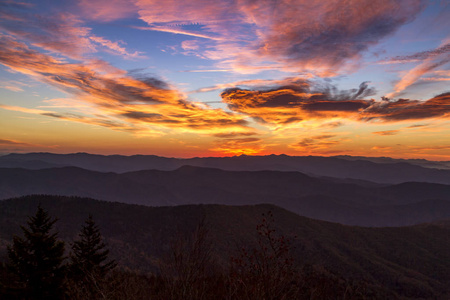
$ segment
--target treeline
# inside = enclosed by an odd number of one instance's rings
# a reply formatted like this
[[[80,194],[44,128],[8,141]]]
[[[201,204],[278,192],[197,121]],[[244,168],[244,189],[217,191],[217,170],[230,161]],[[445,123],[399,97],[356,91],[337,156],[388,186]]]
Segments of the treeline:
[[[256,229],[258,238],[256,247],[249,249],[242,247],[237,255],[231,257],[228,267],[218,266],[212,254],[212,245],[208,237],[208,226],[202,220],[191,234],[177,235],[170,246],[170,251],[159,261],[159,272],[155,274],[143,274],[133,270],[122,268],[108,257],[109,252],[96,225],[92,216],[88,217],[78,235],[78,239],[67,245],[58,238],[58,233],[52,228],[56,221],[40,205],[35,215],[29,218],[26,226],[22,226],[23,237],[15,236],[8,250],[8,262],[1,266],[0,299],[182,299],[388,299],[400,298],[396,294],[377,285],[362,281],[348,280],[337,274],[331,273],[324,269],[308,265],[299,266],[293,256],[291,242],[287,237],[278,234],[273,228],[274,219],[271,212],[264,214],[261,222]]]

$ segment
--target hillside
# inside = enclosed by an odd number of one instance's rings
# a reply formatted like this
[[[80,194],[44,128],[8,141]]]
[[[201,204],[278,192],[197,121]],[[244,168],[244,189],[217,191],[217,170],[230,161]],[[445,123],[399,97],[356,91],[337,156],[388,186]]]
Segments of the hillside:
[[[90,197],[103,200],[152,206],[199,204],[249,205],[265,203],[270,203],[292,211],[303,216],[350,225],[373,226],[404,226],[450,218],[450,185],[430,183],[404,183],[397,185],[377,185],[364,182],[312,177],[298,172],[262,171],[227,171],[216,169],[185,166],[173,171],[146,170],[119,174],[97,172],[73,167],[55,168],[38,170],[14,169],[0,168],[0,199],[36,194],[47,194]]]
[[[111,250],[111,254],[121,265],[135,269],[155,271],[160,260],[170,248],[171,241],[178,235],[187,236],[203,218],[209,230],[209,238],[212,243],[214,260],[224,266],[240,246],[250,247],[256,243],[256,225],[261,222],[262,214],[272,210],[275,219],[274,226],[277,233],[292,238],[293,254],[298,265],[309,264],[323,267],[332,272],[350,278],[367,281],[412,298],[427,298],[449,292],[450,271],[450,232],[446,222],[395,228],[368,228],[347,226],[305,218],[272,205],[238,206],[208,205],[194,205],[170,207],[150,207],[98,201],[86,198],[45,196],[31,196],[0,201],[0,243],[4,256],[5,246],[11,239],[13,234],[20,233],[19,225],[24,224],[28,215],[34,214],[38,203],[59,219],[56,226],[62,238],[70,242],[75,236],[87,215],[92,212]]]
[[[111,172],[122,173],[149,169],[162,170],[174,170],[186,165],[201,167],[217,168],[232,171],[260,171],[264,170],[281,171],[296,171],[315,176],[325,176],[346,179],[354,179],[370,181],[381,183],[396,184],[406,182],[427,182],[445,184],[450,184],[450,172],[448,162],[433,162],[422,160],[399,160],[383,158],[372,158],[344,156],[340,157],[298,156],[277,155],[259,156],[213,157],[183,159],[160,157],[152,155],[135,155],[131,156],[113,155],[106,156],[85,153],[63,154],[41,153],[29,153],[27,154],[11,154],[0,157],[0,167],[7,168],[16,168],[39,169],[54,167],[72,166],[100,172]]]

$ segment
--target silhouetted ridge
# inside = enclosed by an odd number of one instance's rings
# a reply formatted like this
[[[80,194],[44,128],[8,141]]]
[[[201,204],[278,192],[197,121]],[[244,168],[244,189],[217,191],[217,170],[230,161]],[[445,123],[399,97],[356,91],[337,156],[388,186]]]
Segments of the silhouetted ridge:
[[[97,171],[122,173],[141,170],[175,170],[185,165],[220,169],[232,171],[259,171],[263,170],[282,171],[295,171],[315,176],[362,180],[380,183],[396,184],[404,182],[431,182],[445,184],[450,184],[450,162],[433,162],[422,160],[401,160],[381,158],[340,156],[334,157],[304,156],[270,155],[266,156],[248,156],[195,158],[185,159],[160,157],[152,155],[136,155],[130,156],[112,155],[106,156],[83,153],[70,154],[30,153],[28,154],[11,154],[0,157],[0,167],[19,167],[33,169],[38,169],[50,166],[74,166]],[[39,161],[39,163],[31,163],[31,161]]]
[[[256,243],[255,227],[261,222],[262,214],[270,210],[274,214],[276,232],[293,239],[293,254],[300,264],[309,264],[323,267],[330,271],[348,278],[363,280],[390,290],[395,291],[408,298],[415,297],[444,299],[449,292],[450,270],[450,253],[447,248],[450,243],[450,232],[446,222],[395,228],[368,228],[347,226],[305,218],[273,205],[226,206],[222,205],[193,205],[169,207],[150,207],[98,201],[86,198],[37,195],[0,201],[0,257],[5,254],[5,244],[20,231],[19,227],[36,209],[38,203],[59,219],[56,225],[60,237],[70,242],[88,214],[93,214],[111,251],[111,258],[116,259],[120,265],[141,270],[155,270],[160,259],[169,251],[171,241],[178,235],[186,235],[193,231],[200,220],[204,219],[209,228],[209,238],[213,246],[213,254],[217,263],[225,265],[229,262],[229,257],[237,250],[236,245],[250,246]]]
[[[271,203],[305,216],[351,225],[376,226],[394,226],[409,225],[441,219],[450,218],[450,211],[445,204],[450,198],[450,186],[426,183],[407,183],[390,186],[364,183],[360,186],[359,181],[313,177],[297,172],[263,171],[230,171],[192,166],[185,166],[173,171],[147,170],[119,174],[110,172],[104,173],[73,167],[67,167],[37,170],[17,169],[0,169],[0,199],[35,194],[48,194],[89,197],[104,200],[153,206],[193,204],[212,204],[245,205],[265,203]],[[429,201],[429,208],[412,205],[427,200],[440,200],[440,210],[435,209]],[[410,211],[400,209],[401,205],[410,206]],[[423,209],[428,213],[420,213]],[[414,219],[409,215],[416,215]]]

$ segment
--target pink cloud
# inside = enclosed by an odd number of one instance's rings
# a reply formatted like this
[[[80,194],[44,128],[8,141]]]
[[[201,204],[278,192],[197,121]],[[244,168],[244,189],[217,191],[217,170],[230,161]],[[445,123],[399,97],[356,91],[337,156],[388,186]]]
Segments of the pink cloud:
[[[26,10],[15,10],[11,9],[5,11],[10,15],[16,17],[8,22],[0,22],[0,29],[9,34],[28,42],[37,47],[74,59],[81,60],[90,59],[90,55],[97,52],[101,49],[107,50],[111,53],[122,56],[126,58],[143,58],[142,53],[137,51],[131,52],[126,49],[121,42],[115,42],[92,34],[92,29],[84,25],[82,18],[71,13],[56,13],[52,15],[39,15],[33,14]]]
[[[233,69],[239,72],[257,72],[258,68],[268,64],[291,70],[308,70],[317,74],[328,75],[336,74],[340,69],[351,69],[356,67],[361,54],[369,48],[404,24],[412,20],[423,7],[423,2],[419,0],[405,1],[384,0],[375,2],[371,1],[349,1],[333,0],[317,2],[306,1],[271,1],[267,0],[255,1],[216,1],[200,0],[185,2],[173,0],[162,2],[151,0],[137,0],[136,4],[140,18],[152,27],[162,27],[169,31],[195,35],[211,34],[220,37],[213,49],[205,50],[202,55],[211,59],[220,60],[220,68]],[[196,30],[188,29],[190,25],[196,25]]]
[[[136,14],[137,9],[132,0],[79,0],[78,3],[84,17],[97,21],[108,22],[132,16]]]

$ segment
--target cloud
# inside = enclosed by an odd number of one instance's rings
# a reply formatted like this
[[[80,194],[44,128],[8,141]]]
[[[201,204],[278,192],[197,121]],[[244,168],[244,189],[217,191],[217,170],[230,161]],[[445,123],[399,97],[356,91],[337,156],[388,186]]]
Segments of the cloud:
[[[135,26],[132,28],[143,30],[155,31],[164,32],[175,34],[184,35],[193,37],[197,37],[206,39],[215,40],[219,40],[222,38],[214,36],[205,34],[198,32],[194,32],[176,28],[161,26],[155,26],[145,27],[139,26]]]
[[[90,55],[99,51],[99,49],[103,49],[110,53],[123,56],[125,58],[140,58],[144,57],[140,51],[130,52],[123,47],[124,42],[117,42],[111,41],[103,37],[96,36],[91,33],[92,29],[85,26],[81,18],[71,13],[55,13],[51,15],[39,15],[30,13],[27,7],[21,7],[14,6],[5,8],[5,13],[13,18],[6,22],[0,22],[0,29],[9,34],[29,42],[33,45],[55,53],[60,54],[73,59],[84,60]]]
[[[242,73],[253,73],[261,71],[266,67],[297,71],[306,71],[329,76],[337,73],[342,69],[351,70],[357,67],[360,57],[366,50],[394,32],[401,26],[413,20],[423,8],[425,2],[421,0],[382,0],[374,2],[370,0],[357,1],[332,0],[313,2],[307,0],[283,1],[262,0],[258,1],[246,0],[223,0],[219,1],[195,0],[182,2],[175,0],[160,1],[152,0],[139,0],[127,2],[112,1],[105,5],[105,0],[82,1],[81,6],[86,16],[101,21],[109,21],[127,17],[133,12],[139,15],[140,19],[147,23],[147,27],[135,27],[140,29],[161,31],[207,39],[213,42],[207,47],[198,49],[200,56],[218,61],[219,69],[230,69]]]
[[[15,92],[24,92],[23,87],[30,87],[30,85],[19,81],[9,80],[2,80],[2,81],[0,84],[0,88],[9,90]]]
[[[367,83],[363,82],[358,89],[339,91],[335,87],[328,84],[324,84],[314,85],[310,82],[303,79],[291,79],[290,82],[284,82],[285,85],[281,86],[270,87],[266,89],[253,90],[237,88],[233,88],[227,89],[221,93],[222,100],[226,103],[231,110],[249,115],[259,122],[273,124],[283,124],[296,123],[308,119],[322,119],[336,117],[341,117],[347,115],[354,115],[358,112],[368,108],[371,104],[373,100],[361,100],[356,98],[363,98],[374,94],[374,89],[368,87]]]
[[[384,131],[372,132],[374,134],[384,136],[389,136],[398,134],[401,131],[397,130],[388,130]]]
[[[410,147],[412,150],[417,151],[425,151],[442,150],[450,150],[450,145],[441,145],[439,146],[427,146],[429,147],[414,146]]]
[[[271,125],[285,125],[310,120],[325,120],[330,118],[347,119],[362,122],[374,121],[387,122],[392,122],[408,120],[416,120],[433,118],[448,117],[450,112],[450,93],[444,93],[426,101],[422,101],[406,99],[392,100],[385,98],[378,102],[372,99],[364,99],[374,94],[375,90],[371,88],[364,82],[356,89],[342,91],[327,83],[317,84],[307,80],[291,79],[289,85],[286,81],[284,86],[270,86],[266,88],[253,89],[231,88],[224,90],[221,95],[222,99],[231,110],[250,116],[260,123]],[[335,125],[342,125],[340,122]]]
[[[80,8],[84,17],[94,20],[104,22],[108,22],[132,16],[136,14],[137,7],[134,5],[134,1],[128,0],[79,0],[78,5]]]
[[[183,49],[184,50],[198,50],[199,48],[198,41],[194,40],[187,40],[182,42],[181,46]]]
[[[433,118],[448,117],[450,113],[450,93],[445,93],[436,96],[426,101],[422,101],[406,99],[400,99],[395,101],[391,101],[387,99],[374,103],[359,114],[359,119],[363,121],[377,120],[386,121],[394,121],[417,120]]]
[[[0,108],[13,111],[21,112],[31,114],[38,114],[51,113],[51,111],[36,109],[32,109],[23,107],[6,105],[0,104]]]
[[[250,136],[257,135],[257,133],[255,132],[222,132],[224,133],[220,133],[214,134],[215,137],[224,138],[235,138],[241,136]]]
[[[7,146],[11,145],[18,146],[36,146],[34,145],[14,140],[2,139],[0,139],[0,145],[3,146],[7,145]]]
[[[385,150],[383,151],[387,150],[391,150],[392,148],[393,147],[385,146],[375,146],[370,149],[375,150],[380,150],[382,151]]]
[[[337,135],[329,134],[320,135],[304,138],[300,142],[293,144],[289,145],[289,147],[298,151],[309,152],[315,152],[319,151],[326,150],[332,147],[340,144],[343,139],[333,139]]]
[[[118,120],[113,120],[108,117],[91,117],[79,114],[73,113],[60,113],[52,111],[47,110],[35,109],[26,108],[17,106],[12,106],[0,104],[0,108],[7,110],[15,111],[30,114],[35,114],[50,117],[56,118],[64,120],[93,125],[96,125],[110,128],[111,129],[119,131],[134,132],[134,133],[143,132],[150,133],[151,131],[147,128],[140,126],[132,124],[121,122]]]
[[[428,126],[430,124],[414,124],[407,127],[408,128],[419,128]]]
[[[427,59],[434,58],[441,55],[450,53],[450,43],[448,43],[444,45],[432,50],[430,50],[419,52],[409,55],[397,56],[388,60],[381,61],[380,63],[383,64],[401,63],[418,62],[422,61]]]
[[[254,138],[248,137],[250,138],[232,138],[221,140],[216,142],[217,146],[213,148],[209,149],[210,151],[219,152],[226,155],[230,154],[235,155],[241,155],[243,154],[248,155],[252,155],[260,153],[264,150],[265,146],[261,144],[262,140],[258,138]]]
[[[122,46],[120,46],[127,43],[123,42],[124,41],[113,42],[102,37],[98,37],[93,35],[89,37],[90,40],[95,42],[110,50],[113,54],[119,54],[126,58],[145,58],[145,57],[142,52],[136,51],[132,53],[130,53]]]
[[[361,54],[381,39],[394,32],[402,25],[412,20],[417,13],[422,9],[422,1],[323,1],[319,3],[307,1],[296,1],[293,6],[288,2],[258,1],[256,5],[253,1],[244,9],[262,32],[261,37],[256,43],[257,51],[260,55],[274,57],[286,63],[295,65],[303,70],[308,69],[314,72],[318,69],[322,73],[334,73],[347,63],[351,64],[358,60]]]
[[[183,130],[194,131],[214,134],[224,131],[248,131],[247,122],[240,116],[217,109],[206,109],[186,100],[184,95],[167,83],[153,77],[138,76],[134,77],[118,74],[110,75],[96,72],[97,65],[68,63],[64,61],[31,49],[24,44],[9,36],[0,35],[0,63],[18,72],[24,73],[64,91],[85,102],[93,104],[102,114],[114,120],[118,118],[137,126],[152,125]],[[112,128],[124,128],[124,125],[93,118],[80,118],[68,115],[57,115],[51,114],[50,116],[63,118],[76,121],[92,123]]]
[[[117,120],[113,120],[107,117],[99,118],[101,117],[89,117],[73,113],[62,113],[48,112],[46,113],[42,113],[41,115],[52,117],[64,120],[99,126],[106,127],[117,131],[121,131],[134,133],[145,132],[147,135],[151,133],[154,134],[161,134],[160,132],[154,131],[153,132],[147,128],[139,127],[141,126],[128,123],[121,122]]]
[[[325,128],[336,128],[344,125],[344,123],[339,121],[334,121],[336,122],[331,122],[322,124],[320,127]]]
[[[30,149],[43,148],[52,148],[59,147],[56,145],[44,145],[32,143],[9,139],[0,139],[0,147],[2,147],[0,151],[5,152],[20,152],[25,151]]]
[[[410,86],[417,82],[420,78],[429,73],[436,71],[436,69],[449,63],[450,61],[450,43],[445,43],[445,44],[433,50],[421,52],[412,55],[396,58],[395,61],[400,62],[404,61],[408,62],[415,61],[422,62],[404,74],[399,81],[395,84],[394,91],[386,96],[390,98],[398,96],[403,91]],[[431,78],[422,78],[426,81],[445,81],[446,78],[441,77],[434,80]]]

